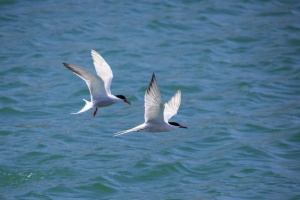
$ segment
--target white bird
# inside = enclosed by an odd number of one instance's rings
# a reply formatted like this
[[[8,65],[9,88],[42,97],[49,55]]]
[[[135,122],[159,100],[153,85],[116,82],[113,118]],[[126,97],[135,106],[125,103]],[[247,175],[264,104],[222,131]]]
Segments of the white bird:
[[[153,72],[152,78],[144,97],[145,105],[145,113],[144,117],[145,121],[144,123],[131,129],[115,133],[114,136],[117,136],[131,132],[145,131],[146,132],[162,132],[169,131],[173,130],[177,128],[188,128],[181,125],[176,122],[169,122],[169,120],[172,116],[176,115],[180,105],[181,101],[181,92],[179,89],[174,95],[168,102],[163,105],[159,88],[158,87],[154,73]]]
[[[91,102],[87,101],[88,100],[83,99],[86,103],[84,107],[80,111],[76,113],[70,113],[73,114],[78,114],[86,111],[92,108],[96,108],[94,112],[94,116],[95,116],[99,107],[106,107],[118,102],[125,102],[131,104],[123,95],[112,95],[110,90],[110,86],[112,81],[113,75],[112,71],[110,67],[106,62],[101,55],[94,50],[91,50],[91,54],[96,71],[97,75],[85,69],[71,64],[64,63],[62,64],[66,67],[85,81],[88,87],[90,92]]]

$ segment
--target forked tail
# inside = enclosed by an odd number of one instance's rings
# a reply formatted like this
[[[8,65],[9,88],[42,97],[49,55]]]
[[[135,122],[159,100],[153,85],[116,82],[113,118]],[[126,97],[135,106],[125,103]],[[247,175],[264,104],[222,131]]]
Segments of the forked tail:
[[[82,100],[84,100],[86,104],[85,105],[81,110],[76,113],[70,113],[73,114],[78,114],[86,111],[93,107],[93,103],[88,101],[84,99]]]
[[[122,135],[127,133],[134,132],[138,132],[144,130],[144,124],[143,124],[141,125],[140,125],[131,129],[126,130],[118,132],[114,134],[114,137]]]

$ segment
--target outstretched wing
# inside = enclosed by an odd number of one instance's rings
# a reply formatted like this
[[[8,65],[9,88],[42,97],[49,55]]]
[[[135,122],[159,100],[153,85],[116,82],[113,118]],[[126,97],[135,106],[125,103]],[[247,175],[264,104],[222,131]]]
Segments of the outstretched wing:
[[[104,86],[104,83],[102,79],[101,79],[95,74],[85,69],[71,64],[64,63],[62,64],[66,67],[81,78],[85,81],[88,87],[90,92],[91,100],[92,102],[94,99],[98,99],[100,97],[107,96]]]
[[[154,123],[160,123],[164,121],[163,116],[163,105],[159,88],[158,87],[154,73],[153,73],[151,81],[145,94],[145,99],[144,97],[145,103],[145,113],[144,117],[145,119],[145,123],[149,122]]]
[[[165,103],[164,107],[165,105],[164,112],[164,120],[167,124],[169,120],[172,116],[176,115],[181,103],[181,92],[179,89],[172,98],[166,103]]]
[[[100,54],[95,51],[96,50],[91,50],[91,53],[93,61],[96,71],[97,75],[103,80],[105,89],[107,94],[109,95],[111,94],[110,87],[112,81],[113,75],[112,71],[110,67]]]

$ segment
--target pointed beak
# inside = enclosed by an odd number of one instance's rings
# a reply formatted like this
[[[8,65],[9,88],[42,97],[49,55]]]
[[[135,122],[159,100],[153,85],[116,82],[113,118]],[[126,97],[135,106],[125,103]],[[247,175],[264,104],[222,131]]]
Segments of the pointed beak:
[[[187,130],[187,127],[185,126],[179,126],[179,128],[186,128]]]
[[[124,102],[130,105],[132,104],[126,99],[125,98]]]

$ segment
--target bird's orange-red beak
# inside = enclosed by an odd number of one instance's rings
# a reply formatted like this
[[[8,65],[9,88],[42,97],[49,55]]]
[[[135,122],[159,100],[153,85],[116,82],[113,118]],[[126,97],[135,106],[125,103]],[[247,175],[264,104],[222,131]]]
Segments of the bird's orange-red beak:
[[[126,99],[125,98],[124,102],[130,105],[132,104]]]
[[[185,126],[179,126],[179,128],[186,128],[187,130],[187,127]]]

